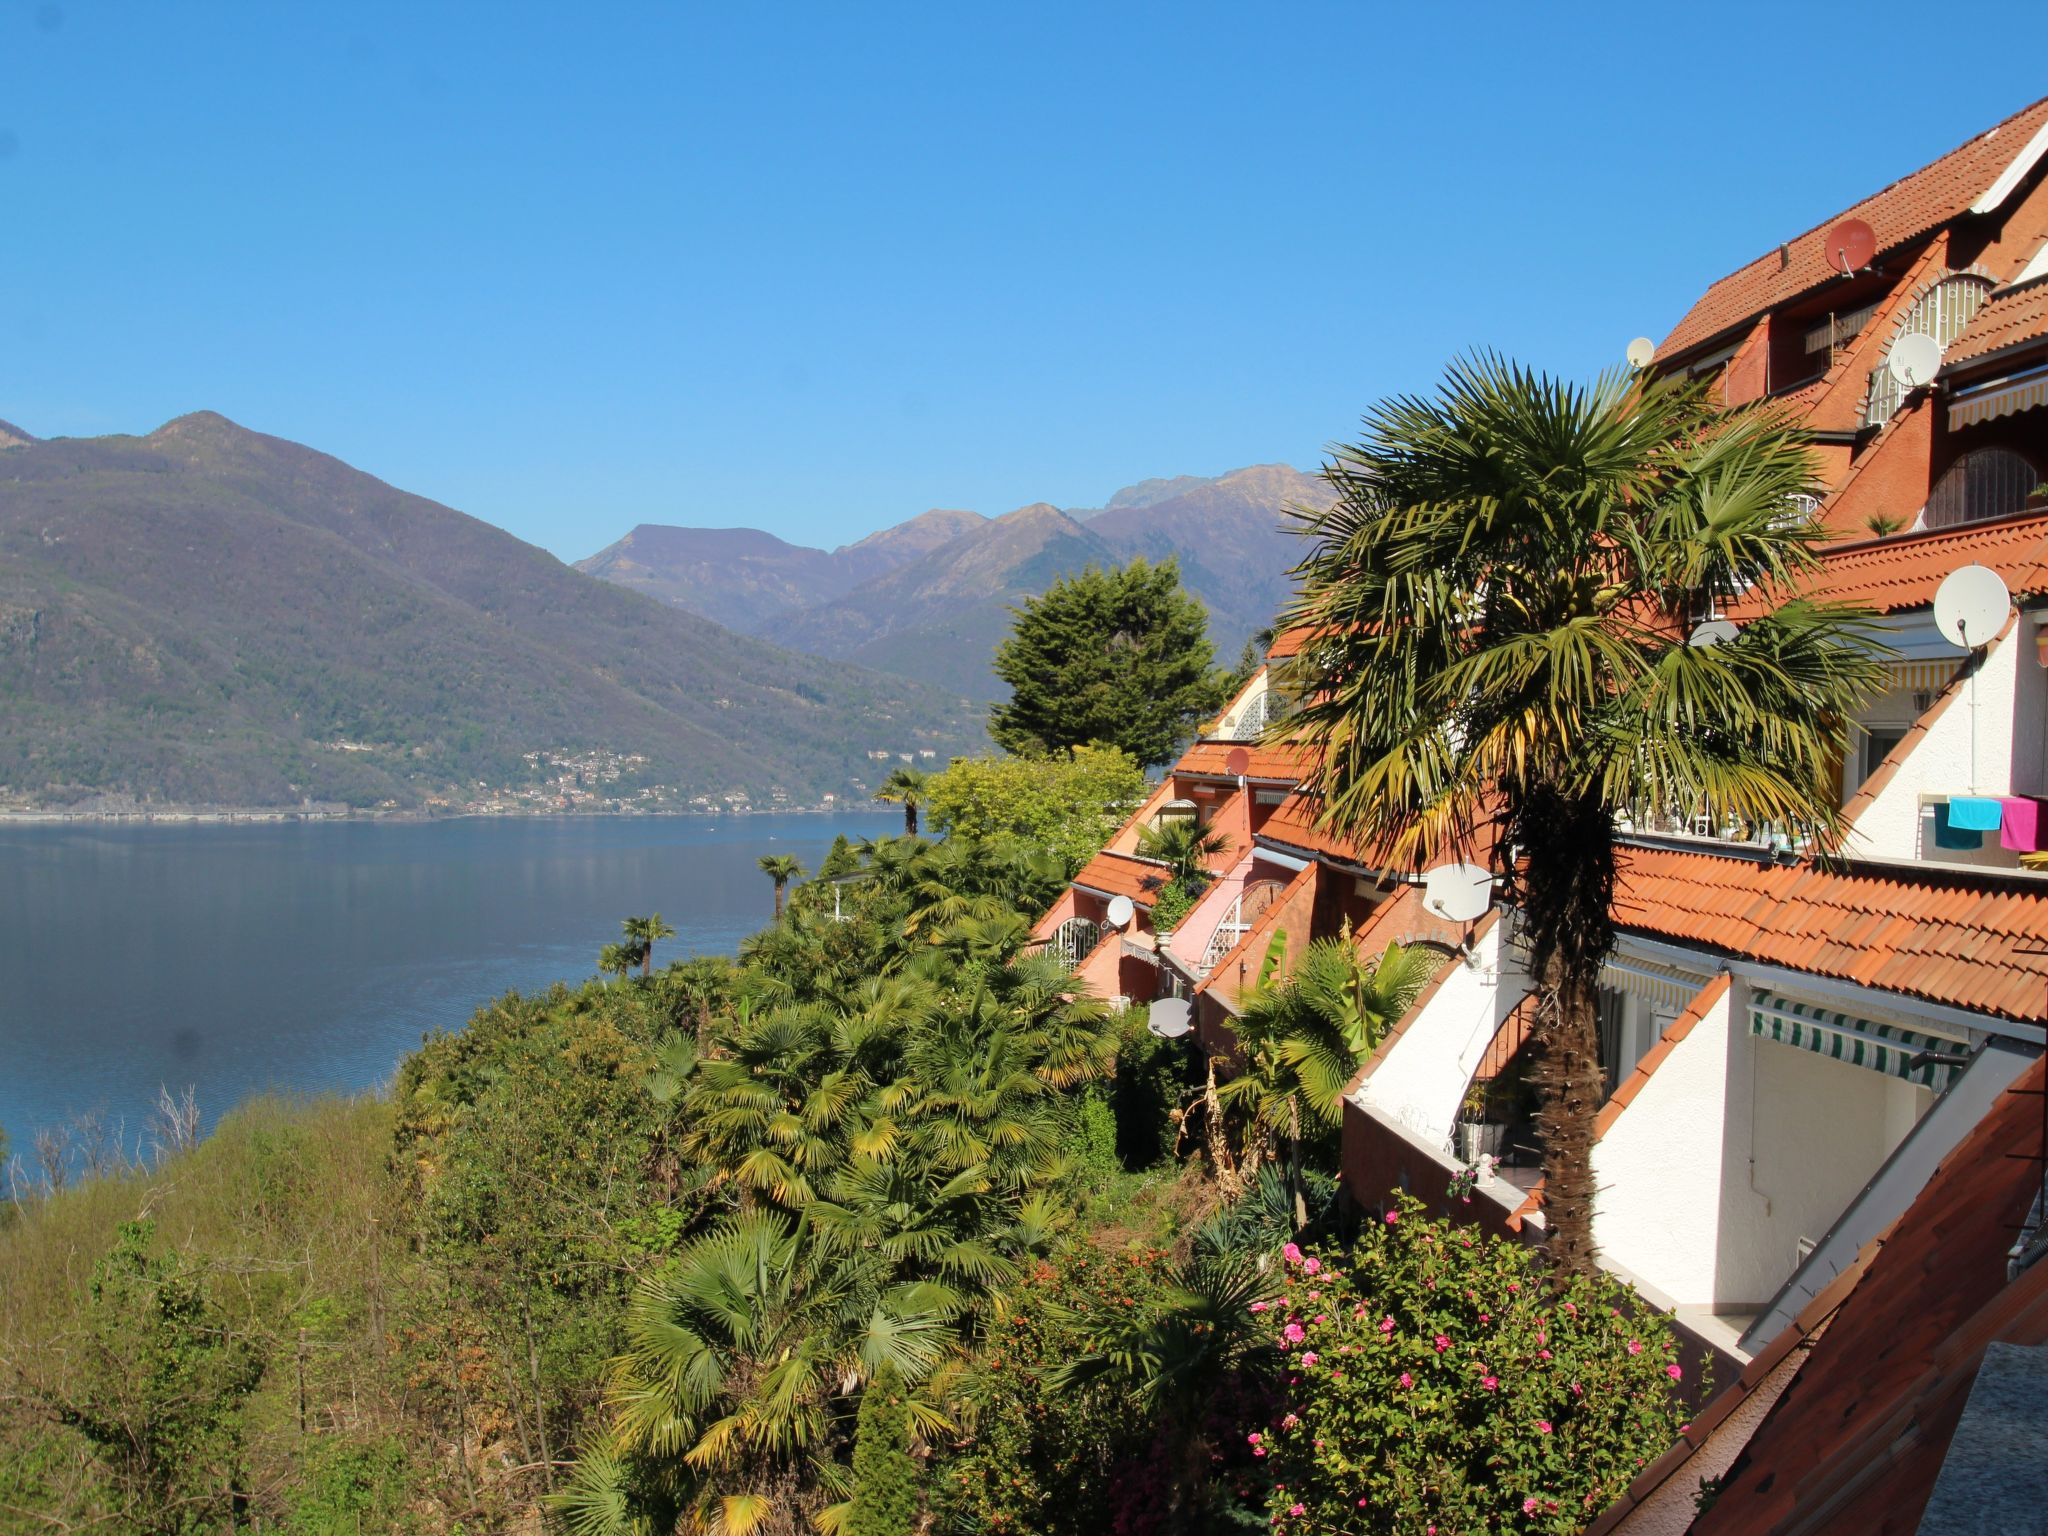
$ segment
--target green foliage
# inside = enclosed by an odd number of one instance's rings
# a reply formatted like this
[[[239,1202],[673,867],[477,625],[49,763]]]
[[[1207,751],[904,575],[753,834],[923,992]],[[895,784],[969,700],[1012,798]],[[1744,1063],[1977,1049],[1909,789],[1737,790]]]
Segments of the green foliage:
[[[844,1527],[846,1536],[910,1536],[918,1510],[918,1467],[910,1452],[910,1410],[901,1377],[893,1364],[885,1360],[875,1371],[860,1399],[852,1464],[854,1491]]]
[[[1167,881],[1155,892],[1152,913],[1152,923],[1156,932],[1163,933],[1174,931],[1199,902],[1203,887],[1195,881],[1176,876]]]
[[[1421,1204],[1405,1197],[1349,1251],[1290,1251],[1279,1298],[1260,1313],[1270,1340],[1288,1355],[1287,1390],[1274,1415],[1242,1431],[1258,1456],[1259,1481],[1274,1531],[1409,1532],[1434,1524],[1443,1531],[1577,1532],[1671,1442],[1684,1416],[1677,1345],[1663,1319],[1610,1280],[1556,1277],[1526,1247],[1423,1216]]]
[[[1023,602],[1010,636],[998,647],[993,668],[1012,695],[992,710],[989,730],[998,744],[1015,753],[1039,754],[1094,744],[1115,746],[1141,764],[1165,763],[1200,722],[1226,702],[1230,677],[1214,667],[1205,608],[1182,590],[1176,560],[1154,566],[1139,558],[1124,567],[1062,578],[1040,597]]]
[[[779,922],[783,915],[785,887],[793,880],[802,879],[803,871],[799,862],[792,855],[764,855],[757,860],[758,867],[772,881],[774,892],[774,918]]]
[[[315,1441],[300,1460],[301,1481],[288,1492],[280,1528],[285,1536],[361,1536],[361,1532],[400,1533],[416,1529],[409,1507],[415,1473],[403,1441],[390,1437],[363,1444],[339,1438]]]
[[[235,1510],[247,1487],[243,1464],[243,1405],[263,1375],[263,1355],[252,1341],[232,1330],[196,1275],[176,1256],[156,1252],[154,1224],[140,1220],[122,1224],[114,1249],[94,1268],[85,1336],[66,1382],[46,1403],[54,1418],[82,1435],[105,1467],[115,1507],[128,1528],[146,1536],[179,1536],[213,1529]]]
[[[927,804],[932,827],[953,836],[979,840],[1001,835],[1019,836],[1058,855],[1069,873],[1096,854],[1144,796],[1145,780],[1135,758],[1117,748],[1083,746],[1066,755],[1025,758],[958,758],[927,782]]]
[[[1208,861],[1228,845],[1222,834],[1201,824],[1191,817],[1171,819],[1139,829],[1138,852],[1145,857],[1160,860],[1169,866],[1175,878],[1185,883],[1206,879]]]
[[[905,812],[905,835],[915,837],[919,831],[919,809],[925,798],[930,775],[912,767],[896,767],[876,791],[873,798],[879,801],[902,804]]]

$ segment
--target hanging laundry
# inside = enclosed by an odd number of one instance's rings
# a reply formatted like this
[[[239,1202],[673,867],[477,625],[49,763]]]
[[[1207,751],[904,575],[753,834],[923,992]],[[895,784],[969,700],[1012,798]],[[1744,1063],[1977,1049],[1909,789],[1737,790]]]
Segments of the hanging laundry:
[[[1954,850],[1975,849],[1981,848],[1983,843],[1983,831],[1960,828],[1953,825],[1951,817],[1953,802],[1935,804],[1932,808],[1934,816],[1934,843],[1937,848]]]
[[[1950,825],[1955,829],[1982,832],[1998,832],[2002,822],[2003,803],[1996,798],[1969,796],[1951,796],[1948,804]]]
[[[2048,809],[2041,801],[2027,797],[2011,797],[2003,800],[2000,843],[2007,850],[2026,852],[2040,851],[2048,847],[2043,838],[2048,835]]]

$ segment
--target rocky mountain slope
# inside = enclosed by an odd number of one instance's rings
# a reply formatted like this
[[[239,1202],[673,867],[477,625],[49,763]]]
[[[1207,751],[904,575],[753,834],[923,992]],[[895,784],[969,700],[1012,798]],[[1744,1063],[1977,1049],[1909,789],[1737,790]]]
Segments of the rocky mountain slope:
[[[40,440],[0,426],[0,788],[10,800],[60,804],[98,790],[181,804],[290,805],[307,799],[409,805],[533,779],[532,754],[641,759],[616,771],[668,803],[731,792],[807,803],[871,774],[867,751],[963,750],[981,739],[978,721],[954,699],[912,682],[777,648],[615,584],[592,579],[480,520],[394,488],[333,458],[202,411],[141,437]]]
[[[1146,481],[1118,492],[1104,508],[1064,512],[1042,502],[990,520],[970,512],[931,512],[832,553],[793,546],[753,530],[701,530],[644,525],[579,568],[819,655],[852,660],[983,699],[1000,695],[988,663],[1018,601],[1041,592],[1061,575],[1142,555],[1151,560],[1178,557],[1187,586],[1208,605],[1219,658],[1233,662],[1247,638],[1268,625],[1287,597],[1299,541],[1284,531],[1286,506],[1322,504],[1324,483],[1284,465],[1265,465],[1211,478],[1186,476]],[[849,580],[856,557],[865,551],[879,568]],[[739,533],[764,543],[741,546]]]

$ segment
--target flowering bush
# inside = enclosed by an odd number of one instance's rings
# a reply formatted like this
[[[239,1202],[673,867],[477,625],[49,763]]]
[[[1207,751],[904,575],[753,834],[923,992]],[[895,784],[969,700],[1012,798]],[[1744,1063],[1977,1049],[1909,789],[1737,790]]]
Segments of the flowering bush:
[[[1576,1533],[1673,1439],[1681,1424],[1683,1367],[1664,1321],[1611,1280],[1553,1280],[1528,1248],[1423,1216],[1420,1203],[1405,1196],[1346,1253],[1287,1251],[1281,1298],[1260,1306],[1288,1360],[1282,1404],[1269,1422],[1246,1427],[1245,1439],[1268,1477],[1267,1510],[1276,1532],[1475,1536],[1481,1532]]]

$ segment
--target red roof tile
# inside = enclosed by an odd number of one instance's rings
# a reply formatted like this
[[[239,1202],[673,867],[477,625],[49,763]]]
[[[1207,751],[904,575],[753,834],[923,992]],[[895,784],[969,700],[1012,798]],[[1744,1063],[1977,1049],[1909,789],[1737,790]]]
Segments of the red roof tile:
[[[1256,831],[1256,838],[1370,869],[1389,869],[1395,864],[1384,847],[1362,848],[1354,840],[1342,837],[1319,825],[1321,797],[1297,789],[1269,814]],[[1463,846],[1419,862],[1426,866],[1457,859],[1484,862],[1492,847],[1493,827],[1489,824],[1476,830]]]
[[[1941,1164],[1913,1203],[1886,1234],[1809,1355],[1723,1476],[1713,1505],[1690,1527],[1695,1536],[1725,1536],[1796,1528],[1811,1533],[1911,1532],[1918,1524],[1986,1344],[1995,1338],[2033,1346],[2048,1338],[2048,1264],[2037,1264],[2015,1281],[2006,1280],[2005,1254],[2038,1186],[2044,1063],[2036,1062],[1996,1101],[1974,1130]]]
[[[1314,752],[1307,747],[1283,743],[1266,745],[1227,741],[1202,741],[1192,744],[1172,770],[1177,774],[1221,778],[1234,777],[1227,763],[1231,753],[1240,749],[1246,752],[1248,764],[1245,777],[1261,781],[1291,784],[1298,782],[1314,761]]]
[[[1831,280],[1835,273],[1824,245],[1827,231],[1846,218],[1859,218],[1873,227],[1880,255],[1961,215],[2006,169],[2048,117],[2048,97],[2023,109],[1992,129],[1787,243],[1787,259],[1774,249],[1712,285],[1657,350],[1660,361],[1694,348],[1782,303]]]
[[[1125,895],[1146,909],[1153,905],[1158,890],[1170,877],[1170,871],[1158,863],[1104,850],[1090,860],[1074,878],[1073,884],[1112,896]]]
[[[1632,847],[1623,849],[1614,912],[1619,925],[1742,957],[2016,1020],[2039,1022],[2048,1017],[2048,884],[2022,878],[1915,868],[1908,877],[1866,865],[1831,871],[1808,864],[1772,865],[1706,852]]]
[[[1882,614],[1929,606],[1943,578],[1962,566],[1977,562],[2000,572],[2016,596],[2048,591],[2048,513],[2033,514],[1936,532],[1839,545],[1822,553],[1822,570],[1801,585],[1802,595],[1867,606]],[[1768,610],[1776,601],[1760,590],[1729,610],[1738,621]]]
[[[1993,295],[1943,354],[1943,369],[2027,343],[2048,341],[2048,277]]]

